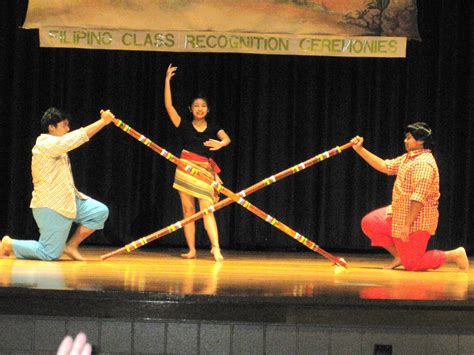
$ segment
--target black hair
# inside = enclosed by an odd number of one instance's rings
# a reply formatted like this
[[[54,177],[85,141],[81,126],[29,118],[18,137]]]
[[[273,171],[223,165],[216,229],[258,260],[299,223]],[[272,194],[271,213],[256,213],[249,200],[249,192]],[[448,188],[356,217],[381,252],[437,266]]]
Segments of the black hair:
[[[56,127],[59,122],[66,120],[70,120],[70,115],[63,111],[59,109],[54,107],[49,107],[44,113],[41,119],[41,127],[42,133],[49,133],[49,128],[48,130],[49,125],[52,125]]]
[[[415,139],[419,141],[423,141],[423,147],[427,149],[433,149],[434,145],[432,130],[427,123],[423,122],[416,122],[408,125],[405,130],[405,133],[410,133]]]
[[[209,110],[210,110],[210,107],[208,99],[204,95],[198,94],[194,96],[189,105],[190,110],[191,109],[193,104],[196,100],[201,99],[206,102],[207,105]]]

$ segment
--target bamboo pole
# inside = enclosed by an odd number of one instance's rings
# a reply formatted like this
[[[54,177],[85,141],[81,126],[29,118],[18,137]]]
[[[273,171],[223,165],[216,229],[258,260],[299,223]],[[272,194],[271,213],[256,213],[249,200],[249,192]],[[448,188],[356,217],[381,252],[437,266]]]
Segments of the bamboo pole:
[[[328,158],[335,155],[352,146],[350,142],[340,147],[339,146],[320,154],[306,161],[284,170],[277,174],[263,180],[236,194],[197,169],[182,161],[178,158],[132,128],[119,119],[114,119],[114,124],[125,132],[144,144],[188,173],[209,184],[217,190],[227,196],[228,198],[197,213],[149,235],[138,239],[116,250],[101,256],[103,261],[115,255],[125,252],[130,252],[152,241],[164,236],[181,228],[185,225],[201,218],[206,214],[214,212],[228,205],[233,202],[236,202],[259,217],[307,247],[333,262],[335,264],[346,268],[347,264],[342,258],[338,258],[324,250],[318,245],[300,234],[288,226],[263,211],[243,198],[260,189]]]

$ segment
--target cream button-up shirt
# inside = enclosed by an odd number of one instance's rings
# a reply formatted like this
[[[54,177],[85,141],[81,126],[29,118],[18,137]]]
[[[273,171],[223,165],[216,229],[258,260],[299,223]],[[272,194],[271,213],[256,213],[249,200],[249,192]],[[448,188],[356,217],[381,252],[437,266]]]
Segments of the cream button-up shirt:
[[[74,183],[70,162],[67,152],[72,150],[89,141],[89,139],[84,129],[80,128],[61,136],[56,136],[48,134],[42,134],[38,137],[35,145],[32,150],[32,162],[31,167],[34,188],[30,208],[49,208],[68,218],[75,218],[77,213],[75,200],[76,196],[83,200],[89,198],[77,190]]]

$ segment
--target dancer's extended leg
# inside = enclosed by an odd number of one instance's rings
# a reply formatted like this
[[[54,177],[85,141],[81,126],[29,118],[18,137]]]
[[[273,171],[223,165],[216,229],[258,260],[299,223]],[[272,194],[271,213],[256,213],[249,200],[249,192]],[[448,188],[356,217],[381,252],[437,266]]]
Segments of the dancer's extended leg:
[[[186,240],[188,248],[188,252],[181,254],[181,257],[188,259],[196,258],[197,254],[195,246],[195,222],[190,222],[192,223],[187,224],[183,227]],[[179,195],[181,200],[183,214],[184,218],[186,218],[195,214],[195,198],[189,194],[179,191]]]
[[[204,225],[211,243],[211,254],[213,255],[216,262],[220,262],[224,259],[221,253],[219,243],[218,229],[214,213],[209,213],[203,216]],[[199,198],[200,209],[202,210],[209,207],[211,204],[210,202]]]

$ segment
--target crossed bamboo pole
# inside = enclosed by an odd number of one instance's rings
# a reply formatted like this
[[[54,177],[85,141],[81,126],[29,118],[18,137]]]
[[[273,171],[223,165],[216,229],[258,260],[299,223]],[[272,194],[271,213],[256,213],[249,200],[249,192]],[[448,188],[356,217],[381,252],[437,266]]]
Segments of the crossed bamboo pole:
[[[335,264],[346,268],[347,264],[344,259],[336,257],[324,250],[318,245],[311,241],[280,221],[253,205],[243,198],[262,188],[337,154],[354,145],[350,142],[340,147],[338,146],[330,150],[316,156],[306,161],[284,170],[277,174],[263,180],[236,194],[211,178],[209,176],[181,160],[132,128],[121,120],[114,118],[114,124],[119,128],[167,159],[188,173],[209,184],[215,189],[228,197],[222,201],[205,209],[198,212],[193,215],[149,235],[138,239],[116,250],[101,256],[103,261],[111,257],[124,252],[130,252],[150,242],[175,231],[181,228],[185,225],[201,218],[205,215],[216,211],[228,205],[233,202],[236,202],[268,223],[279,229],[308,248],[318,253]]]

